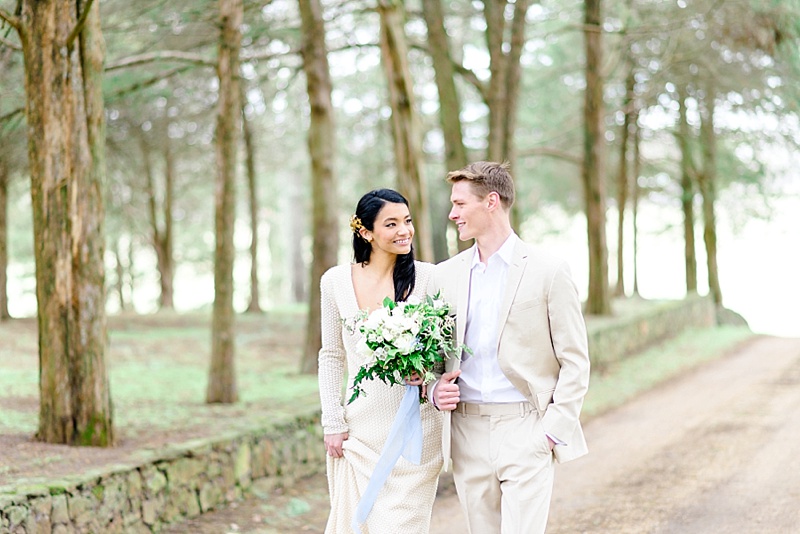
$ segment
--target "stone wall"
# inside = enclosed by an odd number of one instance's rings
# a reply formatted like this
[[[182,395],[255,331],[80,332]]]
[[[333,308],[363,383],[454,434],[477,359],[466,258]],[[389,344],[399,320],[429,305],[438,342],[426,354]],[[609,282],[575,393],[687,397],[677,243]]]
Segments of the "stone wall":
[[[0,488],[0,534],[140,533],[158,532],[165,525],[181,521],[238,499],[255,484],[267,489],[281,485],[291,485],[296,478],[310,475],[324,469],[325,462],[321,428],[317,413],[266,429],[210,439],[199,440],[171,447],[136,465],[112,466],[99,473],[89,473],[68,479],[30,487]]]
[[[682,300],[661,302],[648,307],[645,311],[631,315],[605,319],[597,322],[587,321],[592,372],[601,372],[608,364],[621,360],[627,356],[643,350],[661,341],[677,335],[690,328],[706,328],[716,325],[716,311],[712,299],[705,297],[693,296]]]

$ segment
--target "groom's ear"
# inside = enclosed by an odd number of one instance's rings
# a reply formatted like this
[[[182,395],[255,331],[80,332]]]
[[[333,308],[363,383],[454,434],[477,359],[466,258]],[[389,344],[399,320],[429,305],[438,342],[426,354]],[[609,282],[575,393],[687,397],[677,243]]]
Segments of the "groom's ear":
[[[491,211],[495,210],[502,205],[500,197],[498,193],[493,191],[487,195],[486,200],[487,209]]]

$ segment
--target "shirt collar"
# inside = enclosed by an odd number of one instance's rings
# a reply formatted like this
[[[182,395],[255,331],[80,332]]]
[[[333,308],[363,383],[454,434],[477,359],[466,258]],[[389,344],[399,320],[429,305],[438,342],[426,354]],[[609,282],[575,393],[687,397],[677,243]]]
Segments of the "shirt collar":
[[[491,256],[487,259],[486,264],[493,256],[498,256],[506,265],[510,265],[513,260],[514,249],[519,238],[513,230],[512,232],[500,248]],[[473,246],[474,252],[470,269],[481,263],[480,256],[477,245],[477,243]]]

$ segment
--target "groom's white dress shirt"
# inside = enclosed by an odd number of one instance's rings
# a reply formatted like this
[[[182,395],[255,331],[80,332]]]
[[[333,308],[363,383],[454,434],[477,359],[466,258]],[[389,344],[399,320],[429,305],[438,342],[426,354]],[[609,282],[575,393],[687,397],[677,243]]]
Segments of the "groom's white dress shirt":
[[[462,358],[459,382],[461,402],[472,403],[503,403],[526,402],[525,398],[511,383],[499,367],[497,356],[498,346],[498,319],[501,303],[506,287],[508,268],[513,259],[514,248],[519,238],[512,232],[500,248],[482,263],[477,246],[474,247],[474,254],[470,271],[470,285],[465,336],[465,343],[473,353],[465,352]]]

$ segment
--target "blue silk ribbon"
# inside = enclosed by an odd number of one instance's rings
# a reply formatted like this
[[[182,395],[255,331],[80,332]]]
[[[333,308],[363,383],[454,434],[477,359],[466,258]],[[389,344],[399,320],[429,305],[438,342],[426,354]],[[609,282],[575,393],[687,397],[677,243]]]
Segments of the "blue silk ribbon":
[[[365,522],[371,510],[380,491],[400,456],[417,466],[421,463],[422,443],[422,431],[418,387],[407,385],[405,393],[388,436],[369,482],[358,503],[352,525],[353,530],[357,533],[362,534],[359,525]]]

